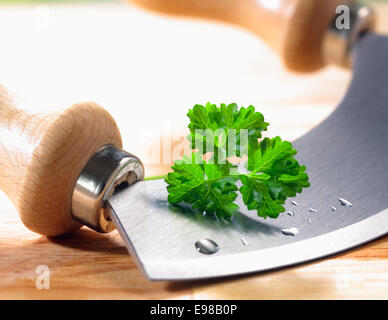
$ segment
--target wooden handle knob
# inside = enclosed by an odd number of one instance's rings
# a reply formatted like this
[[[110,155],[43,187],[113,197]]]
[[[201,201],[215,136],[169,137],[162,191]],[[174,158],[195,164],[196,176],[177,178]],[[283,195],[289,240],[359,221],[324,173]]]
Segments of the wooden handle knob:
[[[82,226],[72,219],[70,209],[72,192],[77,179],[86,163],[98,149],[109,143],[121,148],[122,144],[120,133],[114,120],[103,108],[91,102],[78,104],[58,114],[46,115],[31,115],[16,108],[4,88],[0,86],[0,189],[6,193],[17,209],[24,224],[32,231],[49,236],[61,235],[72,231]]]
[[[324,34],[335,16],[335,9],[339,4],[351,2],[344,0],[128,0],[146,8],[167,13],[202,17],[215,19],[240,25],[252,31],[259,36],[273,48],[280,56],[288,68],[295,71],[304,72],[314,71],[324,66],[325,61],[322,55],[322,44]]]

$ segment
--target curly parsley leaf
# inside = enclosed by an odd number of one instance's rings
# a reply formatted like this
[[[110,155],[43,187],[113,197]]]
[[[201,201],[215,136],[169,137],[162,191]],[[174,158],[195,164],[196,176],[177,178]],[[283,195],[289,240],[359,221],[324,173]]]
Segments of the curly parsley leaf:
[[[256,112],[253,106],[238,108],[237,104],[233,103],[228,105],[222,103],[220,107],[207,102],[206,106],[196,105],[187,114],[190,120],[189,128],[191,133],[188,138],[191,143],[193,148],[200,146],[200,152],[204,154],[208,151],[209,147],[215,149],[214,153],[217,160],[222,160],[228,157],[236,155],[240,157],[248,154],[248,147],[243,145],[242,140],[246,138],[246,142],[255,141],[262,137],[262,132],[267,130],[269,124],[264,121],[264,117],[260,112]],[[220,153],[224,157],[217,157]]]
[[[277,197],[272,195],[280,191],[275,188],[271,188],[271,182],[267,181],[263,181],[244,175],[240,178],[243,184],[243,186],[239,189],[243,197],[243,200],[249,210],[256,210],[258,215],[264,218],[269,217],[274,218],[278,217],[279,213],[285,211],[281,201],[275,199]]]
[[[189,128],[191,133],[188,138],[192,144],[192,148],[200,151],[193,151],[190,157],[184,156],[182,160],[176,161],[166,179],[169,194],[168,201],[172,204],[183,202],[190,204],[192,208],[216,216],[221,219],[230,219],[239,208],[235,203],[237,196],[237,190],[241,193],[243,201],[249,210],[255,210],[258,216],[265,218],[276,218],[280,213],[285,211],[284,205],[287,198],[295,195],[310,186],[305,166],[301,166],[295,158],[297,152],[289,141],[282,141],[280,137],[260,139],[263,131],[267,130],[268,123],[264,121],[263,115],[255,110],[253,106],[240,108],[235,104],[217,106],[209,103],[205,107],[197,104],[188,114],[190,121]],[[247,154],[246,173],[239,172],[237,167],[230,163],[229,156],[237,156],[241,158]],[[213,147],[212,156],[206,163],[203,156],[210,151],[206,149],[209,145]],[[232,154],[230,146],[232,138],[237,152]],[[240,179],[241,183],[240,189],[236,184]]]
[[[201,212],[205,212],[209,214],[214,214],[220,218],[230,218],[240,208],[234,202],[237,197],[238,188],[235,184],[239,177],[231,175],[233,166],[229,163],[224,165],[209,164],[202,160],[200,153],[192,153],[191,159],[184,155],[183,161],[177,161],[173,167],[174,172],[168,174],[166,181],[169,184],[168,189],[169,194],[168,201],[172,204],[176,204],[180,202],[191,204],[193,209],[197,209]]]
[[[287,170],[287,166],[282,167],[286,159],[292,158],[297,152],[292,146],[290,142],[286,141],[282,141],[280,137],[277,137],[272,139],[266,138],[259,143],[256,148],[253,149],[251,154],[249,154],[248,169],[254,173],[262,172],[271,175],[276,174],[283,170]]]
[[[309,187],[308,176],[305,172],[306,168],[299,165],[298,161],[293,158],[297,153],[290,142],[282,141],[280,136],[272,139],[266,138],[259,143],[257,148],[251,158],[254,161],[248,161],[248,169],[252,173],[239,177],[243,185],[240,189],[244,202],[250,210],[256,209],[258,215],[265,218],[267,217],[276,218],[280,213],[285,211],[283,206],[287,197],[292,197],[301,192],[304,187]]]

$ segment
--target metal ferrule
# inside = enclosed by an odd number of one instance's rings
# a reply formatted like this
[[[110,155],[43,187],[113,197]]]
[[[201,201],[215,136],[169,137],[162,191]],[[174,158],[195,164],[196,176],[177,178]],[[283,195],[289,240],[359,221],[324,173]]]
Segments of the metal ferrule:
[[[343,67],[348,68],[352,67],[352,47],[360,35],[365,32],[373,30],[375,26],[376,18],[376,14],[369,6],[355,2],[351,2],[344,6],[348,8],[346,13],[339,10],[342,13],[337,12],[336,18],[334,19],[332,24],[325,34],[323,41],[323,57],[328,64],[334,64]],[[350,24],[351,25],[339,28],[338,22],[341,17],[339,16],[348,14]]]
[[[106,145],[94,154],[94,155],[88,162],[82,171],[77,181],[73,192],[71,208],[73,218],[85,225],[99,232],[110,232],[116,228],[105,210],[105,203],[113,194],[116,187],[125,184],[129,185],[139,180],[144,180],[144,168],[142,163],[136,156],[119,149],[112,145]]]

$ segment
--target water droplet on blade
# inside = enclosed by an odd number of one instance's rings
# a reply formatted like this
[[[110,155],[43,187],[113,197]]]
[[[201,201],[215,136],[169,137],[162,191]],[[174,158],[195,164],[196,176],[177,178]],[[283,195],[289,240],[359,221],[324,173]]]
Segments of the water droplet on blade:
[[[288,211],[287,214],[289,216],[294,216],[294,212],[292,211]]]
[[[308,218],[307,221],[308,224],[311,224],[312,223],[312,219],[310,218]]]
[[[281,232],[285,235],[290,236],[294,236],[299,233],[299,230],[297,228],[293,227],[292,228],[284,229],[281,230]]]
[[[242,244],[245,246],[248,246],[248,243],[244,237],[241,237]]]
[[[215,254],[219,249],[219,247],[217,243],[212,240],[208,239],[204,239],[197,241],[195,244],[197,251],[201,253],[210,255],[211,254]]]
[[[339,200],[340,204],[347,207],[351,207],[352,205],[353,204],[348,201],[342,198],[337,199]]]
[[[311,208],[309,208],[309,212],[313,212],[314,213],[318,212],[318,210]]]
[[[300,204],[299,203],[295,201],[291,201],[291,205],[292,204],[295,206],[299,206]]]
[[[332,211],[336,211],[337,210],[336,207],[332,206],[330,207]]]

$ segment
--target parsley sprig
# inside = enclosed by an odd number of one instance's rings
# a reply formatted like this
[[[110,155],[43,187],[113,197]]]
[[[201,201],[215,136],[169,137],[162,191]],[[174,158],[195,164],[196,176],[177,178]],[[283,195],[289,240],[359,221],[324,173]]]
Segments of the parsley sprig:
[[[166,179],[169,194],[168,201],[172,204],[183,202],[190,204],[192,208],[216,216],[220,219],[230,219],[239,208],[235,201],[240,191],[243,201],[249,210],[255,210],[260,217],[267,218],[277,218],[280,213],[285,211],[284,205],[287,198],[296,196],[302,189],[310,186],[305,166],[301,166],[294,157],[297,153],[290,142],[284,141],[279,137],[262,139],[262,132],[267,130],[268,124],[261,113],[257,112],[253,106],[239,108],[236,104],[222,104],[218,107],[208,102],[206,106],[196,105],[188,112],[190,133],[188,137],[193,150],[189,156],[185,155],[182,160],[176,161]],[[231,158],[242,160],[247,159],[244,170],[231,162]],[[211,151],[209,156],[209,145]]]

